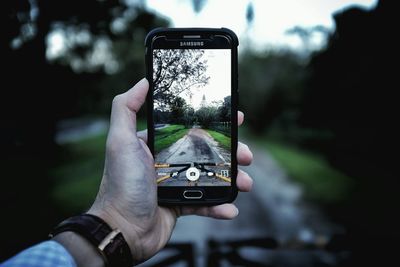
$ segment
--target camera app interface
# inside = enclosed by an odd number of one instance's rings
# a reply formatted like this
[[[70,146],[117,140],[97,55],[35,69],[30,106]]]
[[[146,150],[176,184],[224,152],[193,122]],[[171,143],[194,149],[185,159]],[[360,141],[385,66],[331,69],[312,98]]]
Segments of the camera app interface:
[[[231,182],[231,55],[230,49],[154,49],[153,54],[153,67],[154,129],[155,135],[154,140],[155,164],[158,186],[230,186]]]

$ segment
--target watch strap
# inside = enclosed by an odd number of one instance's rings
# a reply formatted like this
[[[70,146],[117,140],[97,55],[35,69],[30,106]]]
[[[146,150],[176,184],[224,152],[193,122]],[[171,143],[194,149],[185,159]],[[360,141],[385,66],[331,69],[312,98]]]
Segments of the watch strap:
[[[107,266],[114,267],[114,266],[123,267],[133,266],[133,258],[129,247],[119,229],[112,229],[105,221],[98,217],[90,214],[83,214],[78,216],[70,217],[62,222],[54,229],[50,235],[52,237],[62,232],[71,231],[76,233],[88,240],[91,244],[95,246],[104,259]]]

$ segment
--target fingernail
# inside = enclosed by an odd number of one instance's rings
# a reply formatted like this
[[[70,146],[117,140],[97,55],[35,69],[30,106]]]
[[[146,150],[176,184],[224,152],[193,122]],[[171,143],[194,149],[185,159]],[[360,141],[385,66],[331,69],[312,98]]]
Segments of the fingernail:
[[[239,215],[239,211],[237,207],[235,207],[236,211],[235,212],[235,217]]]

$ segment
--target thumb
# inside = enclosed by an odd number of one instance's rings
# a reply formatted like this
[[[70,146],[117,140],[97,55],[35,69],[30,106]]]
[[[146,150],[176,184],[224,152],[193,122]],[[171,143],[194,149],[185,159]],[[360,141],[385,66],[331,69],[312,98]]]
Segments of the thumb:
[[[111,115],[110,128],[110,132],[118,131],[124,135],[128,133],[136,136],[136,114],[139,110],[145,101],[149,86],[148,81],[144,78],[138,82],[138,83],[125,93],[118,95],[113,99]]]
[[[126,95],[126,99],[127,99],[126,105],[132,112],[137,113],[144,102],[145,102],[147,93],[149,88],[149,84],[146,78],[143,78],[132,88],[122,95]]]

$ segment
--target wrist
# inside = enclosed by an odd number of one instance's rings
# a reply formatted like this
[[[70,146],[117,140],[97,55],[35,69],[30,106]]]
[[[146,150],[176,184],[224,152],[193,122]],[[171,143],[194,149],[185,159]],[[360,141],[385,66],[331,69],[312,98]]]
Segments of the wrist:
[[[138,262],[143,260],[142,246],[141,245],[139,236],[136,232],[135,226],[131,224],[118,212],[111,207],[106,209],[104,208],[97,208],[94,204],[87,212],[87,214],[95,215],[105,221],[112,229],[116,229],[120,230],[124,238],[130,249],[134,262]]]

